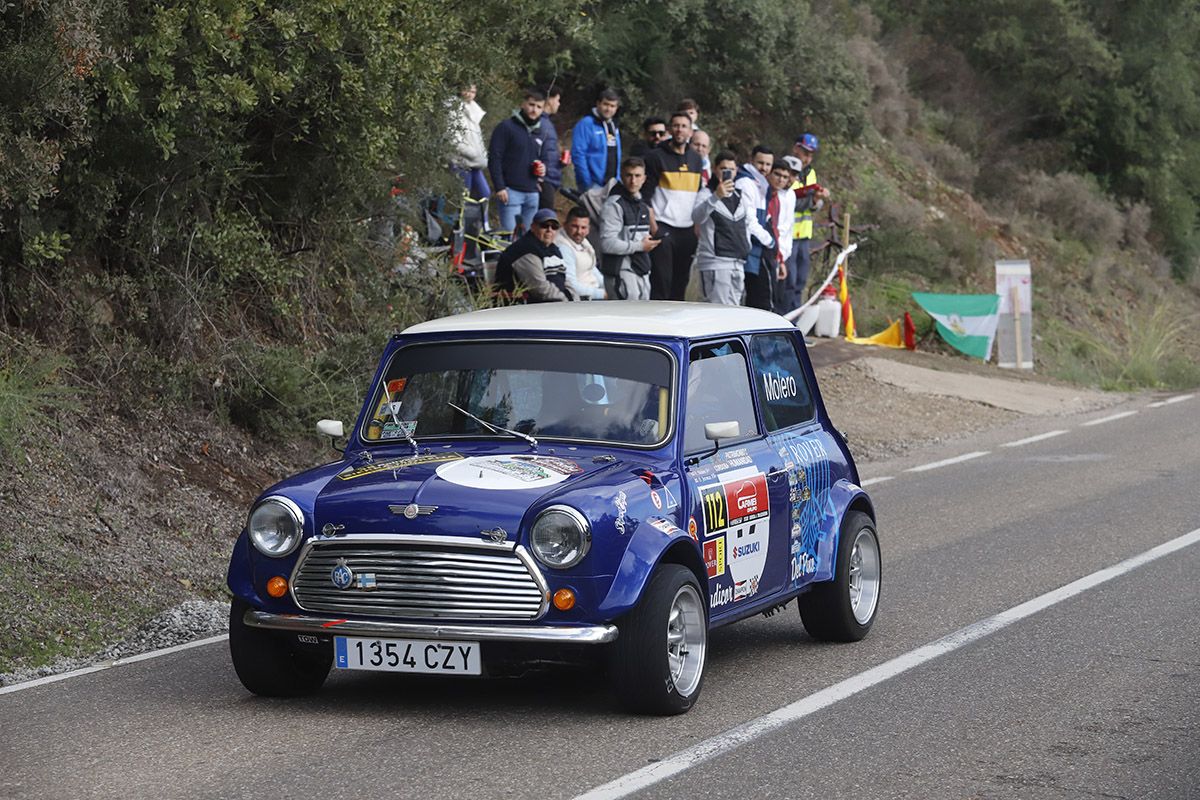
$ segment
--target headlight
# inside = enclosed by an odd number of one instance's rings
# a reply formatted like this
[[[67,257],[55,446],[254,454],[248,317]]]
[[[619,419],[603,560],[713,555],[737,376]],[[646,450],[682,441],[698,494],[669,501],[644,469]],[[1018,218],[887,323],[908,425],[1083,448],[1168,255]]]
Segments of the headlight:
[[[303,533],[303,515],[298,506],[286,497],[273,496],[265,499],[255,506],[248,517],[247,528],[250,539],[256,548],[265,555],[273,557],[282,557],[292,552],[301,541]]]
[[[577,510],[568,506],[559,505],[549,507],[540,513],[533,524],[530,539],[532,550],[540,561],[553,568],[564,569],[578,564],[586,555],[590,548],[591,540],[590,526],[586,518]]]

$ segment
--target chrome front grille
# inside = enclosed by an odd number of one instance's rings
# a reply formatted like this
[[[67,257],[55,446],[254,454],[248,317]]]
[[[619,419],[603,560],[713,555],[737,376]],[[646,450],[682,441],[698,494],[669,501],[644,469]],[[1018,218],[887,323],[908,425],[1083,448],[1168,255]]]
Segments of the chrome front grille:
[[[546,586],[527,552],[508,543],[495,546],[445,537],[393,537],[353,536],[327,540],[311,539],[292,573],[291,590],[297,605],[304,610],[384,617],[459,620],[535,620],[545,612],[548,600]],[[333,583],[332,572],[343,559],[354,576],[349,587],[341,590]]]

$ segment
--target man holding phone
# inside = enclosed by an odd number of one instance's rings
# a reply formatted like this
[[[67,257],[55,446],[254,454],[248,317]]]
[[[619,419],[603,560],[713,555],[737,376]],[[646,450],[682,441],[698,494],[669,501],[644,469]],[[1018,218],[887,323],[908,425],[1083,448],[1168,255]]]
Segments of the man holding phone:
[[[732,152],[723,151],[714,158],[714,175],[700,192],[691,217],[699,231],[699,237],[696,262],[703,298],[706,302],[730,305],[740,305],[744,286],[744,264],[750,249],[750,235],[749,220],[754,211],[752,206],[735,186],[736,158]]]

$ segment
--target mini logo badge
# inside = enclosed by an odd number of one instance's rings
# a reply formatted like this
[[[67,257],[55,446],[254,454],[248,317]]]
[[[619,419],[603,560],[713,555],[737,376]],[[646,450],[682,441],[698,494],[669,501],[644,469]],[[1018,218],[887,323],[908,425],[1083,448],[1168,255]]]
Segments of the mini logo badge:
[[[426,516],[432,514],[437,508],[437,506],[427,505],[420,505],[415,503],[411,503],[405,506],[397,504],[389,505],[389,511],[396,515],[401,515],[410,520],[414,519],[418,516]]]
[[[503,528],[498,527],[493,529],[481,530],[480,535],[484,538],[495,543],[500,543],[506,541],[508,534]]]
[[[349,588],[354,581],[354,574],[344,558],[340,558],[331,572],[331,580],[335,587],[342,590]]]

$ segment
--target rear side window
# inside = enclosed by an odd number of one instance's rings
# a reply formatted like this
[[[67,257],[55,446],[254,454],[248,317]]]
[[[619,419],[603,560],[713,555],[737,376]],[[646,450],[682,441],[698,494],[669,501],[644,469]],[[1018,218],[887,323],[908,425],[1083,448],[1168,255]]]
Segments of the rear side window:
[[[701,346],[692,350],[688,376],[685,427],[685,453],[711,448],[712,443],[705,436],[704,426],[708,423],[738,421],[740,430],[739,438],[758,434],[758,429],[754,411],[754,403],[747,374],[747,362],[740,342],[724,342],[719,344]]]
[[[794,341],[794,337],[786,333],[757,335],[752,338],[751,353],[755,380],[758,385],[758,401],[767,431],[774,431],[810,421],[815,413],[812,398]]]

